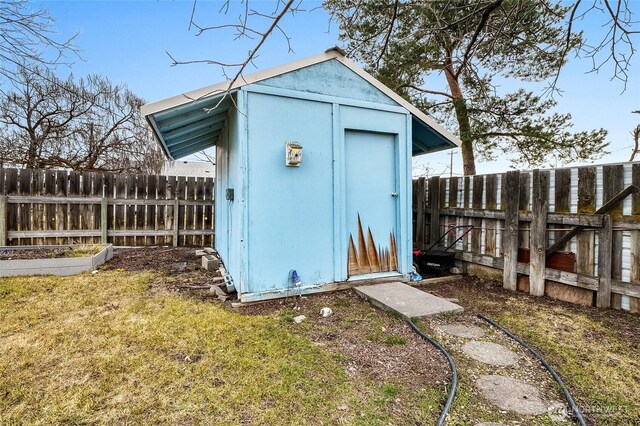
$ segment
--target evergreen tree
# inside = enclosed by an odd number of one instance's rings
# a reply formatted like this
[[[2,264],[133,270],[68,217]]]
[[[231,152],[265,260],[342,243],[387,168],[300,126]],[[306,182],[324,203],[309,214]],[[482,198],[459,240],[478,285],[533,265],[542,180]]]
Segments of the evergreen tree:
[[[476,174],[476,155],[489,159],[501,151],[512,155],[516,165],[539,166],[554,160],[562,162],[597,159],[606,152],[606,129],[571,133],[571,114],[549,113],[556,104],[552,97],[543,97],[523,89],[501,94],[499,82],[508,79],[525,83],[549,81],[554,85],[557,74],[566,61],[569,53],[582,45],[582,33],[568,33],[565,27],[567,15],[571,9],[556,1],[484,0],[421,1],[417,0],[393,1],[325,0],[324,6],[339,24],[341,37],[350,56],[363,63],[376,77],[427,112],[455,126],[462,142],[461,151],[465,176]],[[439,80],[442,86],[430,86]]]

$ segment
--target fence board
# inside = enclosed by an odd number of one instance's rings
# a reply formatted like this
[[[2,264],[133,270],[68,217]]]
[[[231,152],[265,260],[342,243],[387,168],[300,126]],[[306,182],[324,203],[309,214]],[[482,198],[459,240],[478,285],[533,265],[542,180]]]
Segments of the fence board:
[[[571,169],[559,169],[555,171],[555,184],[554,211],[557,213],[570,213],[571,205]],[[564,231],[554,231],[554,237],[556,241],[568,232]],[[567,250],[569,244],[564,244],[559,250]],[[554,225],[549,227],[552,229],[562,228],[563,227]]]
[[[577,210],[579,214],[587,214],[595,212],[596,208],[596,199],[595,195],[596,187],[596,172],[594,167],[582,167],[578,169],[578,193]],[[587,230],[577,234],[576,259],[576,267],[579,274],[593,275],[595,271],[595,232],[592,230]]]
[[[603,166],[603,182],[602,186],[603,200],[603,205],[612,199],[624,189],[624,170],[622,165]],[[613,250],[611,260],[611,267],[612,279],[620,280],[622,276],[622,250]],[[622,247],[622,231],[613,231],[612,238],[612,247]],[[610,212],[614,219],[622,216],[622,201],[617,206],[611,209]]]
[[[425,226],[426,190],[426,179],[423,177],[419,177],[415,182],[413,186],[415,193],[414,202],[416,206],[415,241],[414,247],[421,250],[425,249]]]
[[[178,213],[172,204],[166,206],[165,226],[165,230],[170,230],[174,229],[175,225],[175,220],[177,220],[177,215]],[[166,199],[177,199],[176,188],[177,181],[175,176],[171,176],[167,178],[166,195]],[[165,244],[172,244],[177,247],[178,241],[174,238],[172,233],[171,237],[165,237]]]
[[[125,206],[116,205],[114,208],[114,223],[115,221],[114,229],[125,229],[126,222],[125,218],[126,212]],[[114,196],[117,198],[126,198],[126,175],[120,174],[116,176],[115,183],[115,187]],[[113,239],[113,241],[116,246],[120,246],[125,245],[125,238],[118,236]]]
[[[195,208],[196,212],[195,217],[196,220],[194,228],[197,229],[203,229],[204,223],[204,209],[202,205],[196,205]],[[196,180],[195,196],[195,200],[201,201],[204,200],[204,177],[197,177]],[[194,238],[194,244],[204,246],[205,244],[205,235],[200,236],[196,235]]]
[[[134,230],[144,230],[145,226],[144,223],[144,219],[146,207],[144,204],[135,204],[135,211]],[[145,176],[141,174],[136,174],[136,194],[135,196],[136,200],[146,200],[147,191],[146,186],[146,181]],[[135,237],[135,245],[145,245],[145,237],[141,236]]]
[[[215,221],[214,208],[214,179],[208,176],[205,180],[204,188],[205,186],[204,199],[207,203],[204,207],[204,220],[203,229],[208,230],[213,230]],[[214,242],[211,235],[205,235],[203,246],[213,246]]]
[[[44,207],[45,230],[53,230],[57,229],[57,205],[47,204]],[[56,196],[56,171],[52,170],[46,170],[44,176],[44,185],[43,196]],[[46,238],[44,243],[48,245],[57,244],[57,238]]]
[[[136,226],[136,204],[129,204],[125,209],[125,229],[131,230],[135,230]],[[132,174],[126,175],[126,199],[136,199],[136,175]],[[130,235],[125,238],[125,244],[131,246],[135,245],[136,241],[135,237],[132,232]]]
[[[165,230],[165,213],[166,207],[163,205],[158,203],[156,206],[156,218],[154,226],[154,230]],[[156,199],[159,201],[165,200],[166,196],[167,177],[162,175],[157,177],[157,184]],[[157,245],[167,244],[166,237],[157,237],[155,240]]]
[[[520,212],[525,212],[529,211],[531,193],[530,186],[530,175],[525,172],[520,174],[520,182],[518,206]],[[526,248],[530,248],[530,224],[520,223],[519,242],[519,247]]]
[[[144,230],[157,230],[156,221],[156,213],[157,205],[153,202],[158,199],[157,189],[158,177],[154,175],[146,176],[147,194],[147,202],[145,206],[144,225]],[[158,242],[155,236],[145,238],[145,245],[157,245]]]
[[[176,200],[184,200],[186,195],[186,178],[183,176],[181,176],[176,179],[175,196]],[[175,214],[177,222],[175,224],[175,229],[182,230],[186,230],[185,223],[185,207],[180,205],[176,204],[175,210],[176,210]],[[184,237],[180,237],[177,232],[174,238],[179,241],[173,243],[175,245],[186,245],[186,240]]]
[[[498,221],[490,219],[484,219],[485,227],[485,255],[496,256],[496,241]],[[495,210],[497,206],[497,175],[487,175],[485,178],[485,198],[486,196],[485,207],[486,210]]]
[[[533,170],[533,180],[532,203],[531,210],[533,218],[531,224],[530,247],[530,274],[529,276],[530,294],[536,296],[544,296],[545,284],[546,254],[547,244],[547,222],[549,187],[549,172],[545,171]]]
[[[474,176],[472,180],[472,207],[474,210],[478,210],[482,209],[482,204],[484,188],[484,176]],[[479,218],[472,219],[472,224],[474,227],[471,233],[471,251],[477,253],[481,253],[481,248],[482,226],[483,220]]]
[[[54,194],[56,198],[65,198],[67,195],[68,186],[67,173],[61,170],[56,172],[56,185]],[[66,229],[68,220],[67,211],[68,206],[64,204],[55,204],[55,208],[56,226],[54,230],[61,231]],[[64,239],[60,238],[56,238],[56,244],[64,244]]]
[[[428,240],[430,245],[435,244],[439,237],[440,231],[440,199],[439,197],[440,177],[429,178],[428,197],[430,216],[429,236]]]
[[[632,230],[630,233],[631,241],[630,262],[630,281],[640,288],[640,248],[640,230]],[[631,214],[633,215],[640,216],[640,192],[635,192],[632,196]],[[640,164],[632,164],[632,184],[640,188]],[[630,300],[630,310],[636,312],[640,312],[640,298],[632,297]]]
[[[185,207],[185,229],[188,230],[194,229],[195,225],[195,210],[192,204]],[[186,200],[192,201],[195,200],[195,178],[190,176],[191,177],[187,177]],[[189,235],[185,235],[185,245],[189,246],[194,244],[193,236]]]
[[[605,216],[602,228],[600,232],[598,256],[598,275],[600,279],[596,305],[602,308],[609,308],[611,305],[611,292],[612,270],[612,223],[611,216]]]
[[[31,224],[31,204],[27,203],[22,203],[18,205],[18,230],[24,230],[29,229]],[[26,170],[19,175],[18,190],[18,194],[31,194],[32,190],[31,182],[32,178],[32,170]],[[32,240],[21,242],[21,244],[33,244]]]
[[[518,247],[518,235],[519,223],[518,218],[520,193],[520,173],[517,171],[511,171],[506,174],[504,181],[504,202],[501,204],[505,206],[505,222],[502,242],[504,262],[503,287],[510,290],[515,291],[517,287],[517,269]]]
[[[4,171],[5,181],[5,194],[9,195],[13,195],[17,194],[17,190],[18,176],[16,169],[9,169]],[[6,231],[13,229],[18,229],[17,219],[18,215],[18,205],[7,205],[7,212]]]
[[[472,204],[471,197],[471,179],[469,176],[465,176],[463,182],[463,200],[462,204],[464,209],[470,209]],[[469,250],[470,237],[471,233],[469,233],[462,239],[463,245],[463,250]],[[462,221],[464,225],[472,225],[474,220],[470,219],[466,219]]]
[[[67,209],[68,215],[67,226],[66,230],[68,231],[82,229],[80,226],[80,208],[78,204],[69,204]],[[73,197],[81,195],[80,190],[80,174],[76,172],[71,172],[68,177],[68,191],[67,189],[68,196]]]

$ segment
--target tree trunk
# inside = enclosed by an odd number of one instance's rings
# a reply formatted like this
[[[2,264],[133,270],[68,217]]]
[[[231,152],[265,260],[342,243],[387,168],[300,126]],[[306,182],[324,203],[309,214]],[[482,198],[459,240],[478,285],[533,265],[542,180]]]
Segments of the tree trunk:
[[[453,99],[453,103],[458,123],[461,143],[460,149],[463,162],[463,171],[464,175],[476,175],[476,170],[475,159],[473,149],[473,142],[471,134],[471,127],[466,102],[461,91],[459,83],[455,77],[451,61],[447,60],[445,64],[445,74]]]

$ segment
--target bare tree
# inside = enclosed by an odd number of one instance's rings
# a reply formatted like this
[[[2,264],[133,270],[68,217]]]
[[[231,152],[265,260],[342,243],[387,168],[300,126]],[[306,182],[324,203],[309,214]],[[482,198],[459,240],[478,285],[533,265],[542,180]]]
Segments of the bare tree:
[[[102,170],[118,172],[129,171],[158,173],[162,163],[162,157],[139,111],[143,101],[123,86],[113,85],[105,78],[98,76],[90,76],[75,82],[72,76],[66,80],[59,79],[49,71],[33,66],[28,69],[21,67],[11,83],[11,90],[2,92],[0,103],[0,124],[7,126],[0,136],[2,161],[30,168],[66,168],[74,170]]]
[[[68,63],[79,56],[73,44],[76,35],[66,38],[58,38],[53,28],[54,20],[44,8],[35,9],[25,0],[0,0],[0,76],[7,80],[16,79],[18,69],[26,63],[36,64],[40,68],[50,68],[62,63]]]
[[[206,64],[219,66],[228,83],[226,88],[219,93],[227,93],[238,81],[243,79],[243,75],[249,66],[256,67],[254,61],[258,56],[260,50],[273,33],[277,33],[284,37],[289,52],[293,52],[290,38],[282,26],[282,20],[288,15],[293,15],[304,10],[300,8],[302,0],[279,0],[275,2],[255,2],[259,7],[253,8],[254,3],[249,0],[238,2],[225,1],[219,10],[219,14],[227,15],[238,13],[237,19],[228,23],[216,25],[210,25],[201,23],[197,13],[198,9],[197,0],[194,0],[189,26],[189,30],[194,29],[196,36],[201,36],[206,33],[212,32],[231,31],[234,41],[245,39],[255,40],[255,44],[246,54],[235,60],[228,61],[209,59],[185,60],[179,60],[167,51],[172,66],[190,64]],[[208,93],[202,96],[208,96],[215,93]]]
[[[601,35],[590,28],[584,29],[580,32],[584,33],[585,43],[580,45],[578,54],[591,59],[592,63],[591,72],[599,72],[608,64],[613,66],[612,78],[621,81],[626,89],[632,58],[636,51],[634,43],[640,35],[640,21],[634,16],[630,6],[629,0],[575,0],[571,8],[566,27],[566,51],[571,50],[571,40],[575,35],[575,29],[588,14],[592,20],[592,26],[598,17],[600,21],[598,27],[606,29]]]

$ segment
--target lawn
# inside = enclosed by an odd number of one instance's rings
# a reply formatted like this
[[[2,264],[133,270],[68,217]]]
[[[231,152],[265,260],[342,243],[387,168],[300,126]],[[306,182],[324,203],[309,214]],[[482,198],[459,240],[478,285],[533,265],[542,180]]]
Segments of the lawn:
[[[437,355],[418,340],[408,342],[398,334],[386,341],[394,327],[409,335],[402,321],[389,315],[380,315],[375,309],[351,295],[343,293],[342,302],[334,304],[335,313],[328,321],[324,330],[335,329],[335,336],[315,336],[312,320],[296,328],[289,320],[294,313],[289,305],[268,313],[238,313],[218,302],[204,301],[150,288],[158,279],[158,274],[113,270],[71,277],[8,278],[0,280],[0,424],[16,422],[47,424],[73,423],[192,424],[381,424],[432,423],[446,394],[435,387],[412,388],[393,376],[370,375],[365,367],[352,369],[354,351],[369,344],[390,350],[410,344],[415,357],[430,356],[433,365],[442,365]],[[360,326],[363,336],[345,355],[336,347],[321,341],[336,340],[342,332]],[[417,383],[429,383],[432,377],[418,378]],[[439,376],[446,377],[448,373],[443,369]]]
[[[193,290],[194,284],[206,282],[207,277],[193,265],[182,273],[171,272],[171,262],[182,254],[160,250],[150,254],[140,251],[117,256],[103,271],[71,277],[0,278],[0,423],[52,424],[119,423],[142,424],[333,424],[378,425],[433,424],[446,398],[450,373],[442,356],[413,333],[401,319],[370,306],[351,291],[274,301],[237,309],[208,297],[205,290]],[[449,349],[460,367],[460,388],[449,417],[448,425],[474,425],[479,421],[517,422],[520,418],[491,409],[474,388],[474,377],[487,372],[461,355],[457,347],[463,342],[436,332],[439,321],[475,321],[476,312],[492,317],[535,346],[560,373],[592,425],[630,425],[639,423],[640,377],[638,360],[640,317],[617,311],[603,311],[505,291],[500,286],[468,277],[458,281],[427,285],[422,288],[448,298],[457,298],[466,309],[463,315],[421,321],[421,326]],[[533,368],[522,372],[541,382],[550,380],[541,369],[536,373]],[[542,416],[521,424],[551,425],[550,417]],[[488,337],[517,350],[517,346],[497,333]],[[334,314],[324,319],[318,313],[327,305]],[[308,318],[300,324],[293,324],[292,317],[303,314]],[[192,250],[184,250],[183,260],[193,259]],[[155,272],[144,271],[153,263]]]
[[[467,315],[483,314],[493,319],[538,349],[560,375],[579,405],[589,424],[602,425],[640,425],[640,363],[638,355],[640,348],[640,316],[616,310],[604,310],[556,301],[546,297],[534,297],[501,289],[500,283],[484,281],[471,277],[462,280],[424,286],[423,289],[445,297],[456,297],[465,308]],[[465,415],[464,398],[459,398],[451,413],[455,424],[464,424]]]

